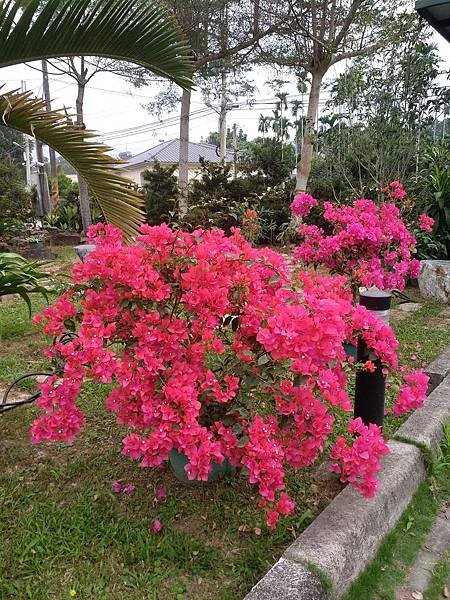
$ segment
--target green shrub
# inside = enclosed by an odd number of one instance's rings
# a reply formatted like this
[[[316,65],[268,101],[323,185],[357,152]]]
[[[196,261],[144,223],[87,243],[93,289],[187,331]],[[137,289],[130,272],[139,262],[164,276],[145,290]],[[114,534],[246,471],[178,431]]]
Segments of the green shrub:
[[[18,167],[12,161],[4,160],[0,165],[0,220],[5,221],[13,219],[24,220],[31,215],[31,195],[26,189]]]
[[[296,164],[296,160],[294,147],[289,144],[283,144],[279,141],[272,138],[257,138],[253,141],[247,143],[241,157],[239,168],[244,172],[250,175],[258,175],[264,179],[266,185],[273,186],[280,184],[291,176]]]
[[[153,170],[146,170],[143,174],[143,178],[145,182],[141,190],[144,197],[147,222],[152,225],[157,225],[171,220],[171,216],[174,213],[178,195],[177,180],[174,175],[177,165],[166,167],[162,166],[159,162],[155,162]]]
[[[71,180],[68,176],[63,173],[58,173],[58,185],[59,195],[62,200],[68,202],[78,202],[78,198],[79,192],[78,183]]]
[[[426,187],[425,190],[428,191],[427,200],[424,207],[424,211],[436,221],[433,230],[433,236],[436,242],[440,244],[446,251],[439,258],[450,258],[450,149],[447,141],[443,141],[440,145],[430,147],[423,157],[423,167],[421,171],[420,176]]]

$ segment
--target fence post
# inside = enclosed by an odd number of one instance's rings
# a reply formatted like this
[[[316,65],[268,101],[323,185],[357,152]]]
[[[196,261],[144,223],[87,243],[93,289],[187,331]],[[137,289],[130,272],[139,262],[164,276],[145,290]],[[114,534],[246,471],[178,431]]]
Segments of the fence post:
[[[358,341],[357,352],[357,362],[364,362],[371,360],[375,365],[375,370],[372,372],[365,370],[359,370],[356,375],[354,418],[360,417],[366,425],[373,423],[379,426],[383,426],[385,399],[385,377],[382,372],[382,363],[378,358],[374,358],[368,349],[361,337]],[[389,325],[389,315],[391,303],[391,294],[371,287],[370,289],[360,293],[360,304],[376,314],[384,321],[386,325]]]

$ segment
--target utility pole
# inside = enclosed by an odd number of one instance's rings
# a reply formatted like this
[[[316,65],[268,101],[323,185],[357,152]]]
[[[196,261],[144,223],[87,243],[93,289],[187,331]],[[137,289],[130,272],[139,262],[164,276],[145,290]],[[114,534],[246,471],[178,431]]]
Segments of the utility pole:
[[[237,139],[237,124],[235,123],[234,122],[232,131],[233,133],[233,171],[234,179],[238,178],[237,177],[237,154],[238,150]]]
[[[24,138],[24,151],[25,157],[26,179],[26,185],[29,192],[32,186],[31,183],[31,171],[30,148],[30,142],[29,137],[25,133]],[[22,92],[26,92],[26,82],[22,80]]]
[[[25,141],[24,152],[25,156],[26,178],[26,185],[29,192],[31,189],[31,171],[30,148],[30,144],[28,136],[24,135]]]
[[[40,213],[39,217],[42,218],[51,211],[51,204],[48,186],[47,176],[45,170],[43,148],[42,143],[35,138],[36,148],[36,154],[38,171],[39,183],[38,197],[40,206]],[[29,139],[25,135],[26,141],[25,151],[26,155],[27,175],[27,183],[28,181],[28,176],[31,183],[31,166],[27,164],[27,156],[28,158],[28,163],[30,154],[29,149]],[[25,81],[22,81],[22,90],[26,92],[26,85]]]
[[[221,100],[220,104],[219,125],[220,154],[220,160],[224,164],[226,156],[226,141],[227,133],[226,124],[227,102],[227,76],[224,70],[221,75]]]
[[[50,173],[51,201],[51,208],[54,209],[59,202],[58,176],[57,172],[56,155],[55,151],[49,145]],[[47,62],[44,58],[41,62],[42,66],[43,80],[43,93],[47,111],[51,111],[51,102],[48,73],[48,66]]]

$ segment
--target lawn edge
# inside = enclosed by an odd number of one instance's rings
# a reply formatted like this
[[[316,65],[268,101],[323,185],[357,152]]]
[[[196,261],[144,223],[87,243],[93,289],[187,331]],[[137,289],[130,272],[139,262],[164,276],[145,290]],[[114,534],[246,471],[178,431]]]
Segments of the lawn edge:
[[[427,372],[434,375],[429,397],[424,407],[418,410],[407,419],[389,443],[390,453],[382,460],[382,468],[379,474],[380,488],[376,498],[369,500],[364,499],[348,485],[324,510],[285,552],[279,560],[246,596],[244,600],[329,600],[343,596],[376,555],[384,539],[395,527],[429,472],[430,462],[437,452],[442,439],[444,424],[450,421],[450,345],[427,367]]]

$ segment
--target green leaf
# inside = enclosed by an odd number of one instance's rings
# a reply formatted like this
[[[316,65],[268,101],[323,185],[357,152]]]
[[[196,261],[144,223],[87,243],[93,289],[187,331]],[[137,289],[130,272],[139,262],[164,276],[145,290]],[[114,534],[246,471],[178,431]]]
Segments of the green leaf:
[[[238,447],[241,448],[245,447],[245,446],[248,442],[249,441],[249,437],[248,436],[244,436],[242,437],[241,437],[238,443]]]
[[[66,0],[28,0],[24,2],[8,0],[0,5],[0,67],[43,59],[74,56],[97,56],[131,62],[140,65],[156,74],[170,79],[182,87],[191,88],[193,68],[192,53],[174,17],[160,1],[134,0]]]
[[[142,197],[132,187],[132,182],[123,176],[119,168],[121,162],[107,154],[110,148],[92,139],[96,137],[94,133],[68,123],[64,113],[46,110],[44,101],[32,98],[30,94],[13,92],[0,95],[0,111],[5,125],[40,140],[54,149],[68,161],[85,180],[92,195],[100,207],[106,220],[123,230],[127,238],[131,238],[137,231],[144,218]]]

